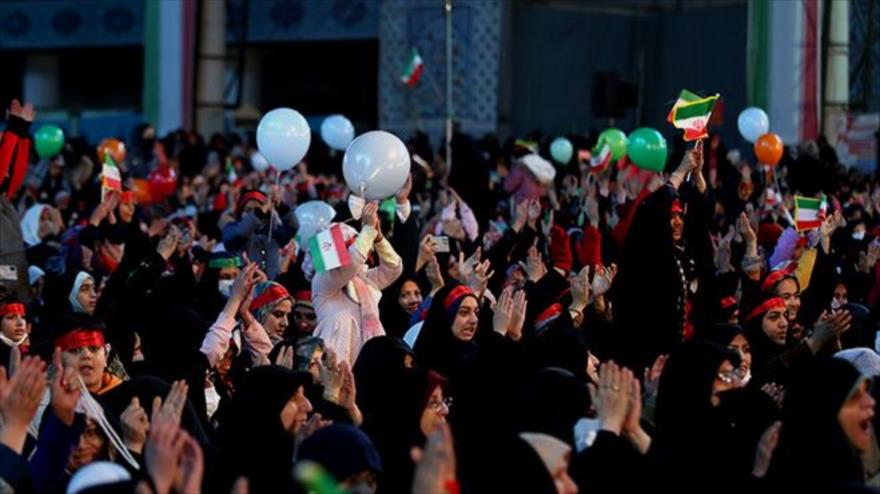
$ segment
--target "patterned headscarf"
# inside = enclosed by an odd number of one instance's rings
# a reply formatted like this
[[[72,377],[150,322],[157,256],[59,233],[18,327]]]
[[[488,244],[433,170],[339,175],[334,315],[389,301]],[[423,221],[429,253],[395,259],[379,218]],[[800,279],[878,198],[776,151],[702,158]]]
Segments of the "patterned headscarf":
[[[250,310],[253,315],[258,321],[262,321],[264,316],[284,300],[289,300],[293,303],[293,299],[285,288],[281,284],[271,281],[261,282],[254,286],[253,291],[253,299],[250,306]]]

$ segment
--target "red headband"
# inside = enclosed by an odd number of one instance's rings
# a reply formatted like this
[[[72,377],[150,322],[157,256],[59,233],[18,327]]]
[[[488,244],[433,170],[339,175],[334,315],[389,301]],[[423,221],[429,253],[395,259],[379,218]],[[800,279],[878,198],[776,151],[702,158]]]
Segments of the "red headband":
[[[124,191],[120,193],[120,202],[126,204],[133,204],[137,201],[135,201],[135,196],[133,192],[134,191]]]
[[[250,307],[250,311],[256,311],[265,305],[287,298],[291,298],[288,292],[281,284],[273,284],[252,301]]]
[[[737,301],[736,300],[733,296],[728,296],[721,299],[720,304],[721,309],[728,309],[737,305]]]
[[[70,351],[85,347],[103,347],[105,343],[104,335],[101,331],[95,330],[80,329],[67,333],[55,339],[55,346],[60,347],[62,351]]]
[[[784,300],[779,297],[774,297],[767,300],[763,303],[757,307],[746,317],[745,321],[749,321],[754,318],[762,314],[774,309],[784,309],[786,305]]]
[[[784,268],[775,270],[770,272],[762,284],[762,292],[770,292],[776,284],[780,282],[786,277],[790,277],[797,266],[796,263],[790,263]]]
[[[449,310],[450,307],[463,297],[468,295],[475,296],[474,292],[468,287],[464,285],[458,285],[448,293],[444,301],[444,310]]]
[[[684,212],[684,210],[682,204],[680,200],[676,198],[677,199],[674,199],[671,205],[670,212],[671,213],[678,213],[680,214]]]
[[[8,315],[19,315],[23,317],[26,315],[26,309],[24,304],[20,303],[9,303],[4,305],[0,305],[0,317]]]
[[[259,191],[251,191],[242,195],[239,201],[239,208],[241,208],[249,201],[253,200],[262,203],[266,201],[267,197],[265,194]]]

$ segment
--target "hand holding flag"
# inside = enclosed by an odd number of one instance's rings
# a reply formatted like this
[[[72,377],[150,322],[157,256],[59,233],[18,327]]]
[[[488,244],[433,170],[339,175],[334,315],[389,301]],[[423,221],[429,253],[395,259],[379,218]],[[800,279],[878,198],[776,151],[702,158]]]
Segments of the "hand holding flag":
[[[667,116],[667,121],[677,128],[684,130],[684,141],[699,140],[708,137],[708,124],[716,101],[720,96],[716,94],[705,98],[687,90],[683,90]]]

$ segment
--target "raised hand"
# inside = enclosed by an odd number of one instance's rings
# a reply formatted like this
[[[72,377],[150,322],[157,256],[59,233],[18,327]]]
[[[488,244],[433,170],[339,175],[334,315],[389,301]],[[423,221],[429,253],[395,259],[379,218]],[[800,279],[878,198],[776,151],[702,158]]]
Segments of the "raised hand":
[[[53,356],[53,366],[55,370],[55,375],[52,381],[51,388],[51,404],[53,412],[59,420],[68,425],[72,425],[75,417],[75,410],[81,395],[80,387],[76,384],[75,379],[77,375],[75,368],[63,368],[60,348],[56,347]]]
[[[201,492],[202,481],[204,472],[204,457],[202,449],[198,442],[184,430],[181,430],[181,437],[177,472],[175,476],[174,487],[175,492],[183,494],[197,493]]]
[[[759,441],[752,473],[757,478],[763,478],[766,474],[769,468],[772,458],[773,453],[778,445],[779,435],[782,426],[782,422],[776,421],[766,430]]]
[[[362,212],[361,221],[363,225],[372,227],[378,231],[380,227],[378,212],[378,204],[374,201],[366,203]]]
[[[536,282],[540,280],[547,273],[547,269],[544,263],[541,255],[538,251],[537,247],[534,245],[529,248],[527,259],[525,265],[525,270],[529,281]]]
[[[593,383],[588,384],[590,393],[600,422],[600,428],[619,435],[622,431],[627,419],[630,406],[630,397],[633,378],[632,372],[625,368],[621,368],[612,361],[600,365],[600,379],[598,389]]]
[[[123,412],[121,416],[121,423],[124,443],[128,449],[139,454],[142,453],[150,426],[150,422],[145,409],[141,406],[137,397],[133,397],[130,403]]]
[[[147,473],[150,477],[155,487],[155,494],[168,494],[178,476],[178,464],[186,439],[185,432],[181,430],[179,424],[171,420],[157,420],[154,413],[154,418],[144,450],[144,460]]]
[[[503,336],[507,336],[514,318],[513,297],[513,290],[511,286],[504,289],[495,306],[493,316],[493,330]]]
[[[37,357],[28,356],[24,358],[13,377],[8,378],[4,367],[0,367],[0,417],[2,421],[0,428],[0,442],[16,452],[21,453],[27,433],[27,428],[34,418],[47,385],[45,371],[45,363]]]
[[[423,237],[419,247],[415,268],[416,272],[420,271],[422,267],[426,265],[430,259],[434,256],[433,245],[433,237],[429,234]]]
[[[570,285],[572,301],[571,309],[582,312],[589,302],[590,294],[590,284],[589,280],[590,268],[589,266],[584,266],[579,273],[570,279]]]
[[[173,382],[170,390],[164,401],[158,395],[154,398],[152,406],[151,420],[154,427],[157,423],[168,421],[179,425],[187,398],[188,386],[184,380],[179,380]]]
[[[338,404],[340,401],[341,389],[343,385],[344,377],[343,373],[339,366],[335,352],[331,349],[327,347],[324,357],[324,361],[320,371],[320,377],[321,383],[324,387],[324,398],[328,401]]]
[[[169,260],[176,250],[181,238],[181,234],[178,228],[174,226],[172,226],[164,237],[160,241],[156,251],[166,260]]]
[[[509,337],[515,341],[519,341],[522,337],[523,329],[526,316],[527,302],[524,290],[519,290],[514,294],[512,303],[511,314],[511,320],[507,335]]]
[[[521,231],[525,226],[528,219],[528,216],[530,201],[526,200],[520,203],[516,206],[515,211],[514,220],[512,226],[513,231],[517,233]]]
[[[653,400],[657,394],[659,386],[659,380],[666,362],[668,355],[660,355],[655,360],[650,368],[644,370],[645,395],[649,400]]]
[[[815,354],[825,345],[838,339],[842,333],[850,329],[852,320],[852,317],[849,311],[841,310],[830,314],[826,311],[821,315],[814,327],[813,333],[807,339],[808,344]]]
[[[495,273],[491,269],[491,264],[489,260],[486,260],[475,265],[472,271],[466,279],[467,285],[475,292],[479,295],[483,293],[487,289],[489,281]]]
[[[430,294],[433,295],[445,286],[445,282],[440,267],[439,262],[433,254],[427,264],[426,275],[431,287]]]
[[[414,448],[410,455],[416,465],[412,489],[413,494],[432,494],[444,492],[450,492],[449,487],[457,484],[456,473],[456,459],[451,431],[448,424],[442,423],[431,435],[424,450]]]
[[[295,350],[294,346],[290,345],[286,345],[281,348],[275,360],[274,364],[288,369],[290,370],[294,370],[294,358]]]
[[[737,223],[738,230],[743,239],[747,243],[754,243],[758,240],[755,232],[748,217],[744,211],[738,218]]]
[[[613,262],[610,267],[598,266],[595,273],[591,287],[592,295],[595,297],[600,297],[609,291],[616,276],[617,272],[617,265]]]
[[[13,99],[7,112],[7,116],[16,116],[28,122],[32,122],[35,119],[36,113],[31,103],[25,103],[23,106],[18,99]]]

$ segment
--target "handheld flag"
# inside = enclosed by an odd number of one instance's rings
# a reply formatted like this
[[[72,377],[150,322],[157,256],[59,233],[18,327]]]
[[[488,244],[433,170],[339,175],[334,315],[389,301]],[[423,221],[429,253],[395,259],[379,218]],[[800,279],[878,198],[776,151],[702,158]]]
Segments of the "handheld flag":
[[[102,201],[105,199],[108,193],[113,191],[120,192],[122,191],[122,184],[121,175],[119,169],[115,164],[109,153],[105,153],[101,176],[102,194]]]
[[[350,256],[344,241],[341,227],[339,224],[335,224],[328,229],[320,232],[308,240],[309,251],[313,261],[316,273],[350,265]]]
[[[667,117],[667,121],[677,128],[685,130],[684,141],[693,141],[708,137],[708,124],[716,101],[720,95],[709,96],[704,98],[687,90],[682,90],[678,98]]]
[[[612,158],[612,152],[611,147],[606,141],[600,141],[594,151],[590,160],[590,169],[591,173],[600,173],[608,167]]]
[[[401,82],[410,87],[414,87],[422,75],[424,68],[423,60],[417,49],[413,48],[411,57],[400,78]]]
[[[811,198],[799,196],[795,196],[795,224],[798,232],[808,231],[819,228],[826,217],[827,211],[827,200],[824,195],[819,199]]]

